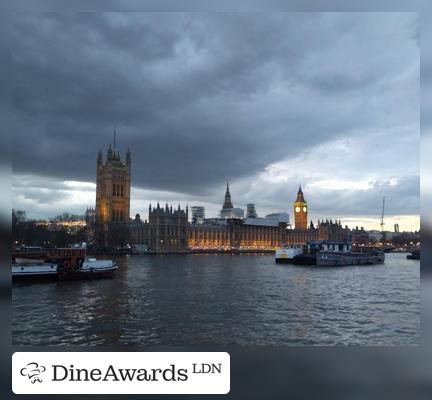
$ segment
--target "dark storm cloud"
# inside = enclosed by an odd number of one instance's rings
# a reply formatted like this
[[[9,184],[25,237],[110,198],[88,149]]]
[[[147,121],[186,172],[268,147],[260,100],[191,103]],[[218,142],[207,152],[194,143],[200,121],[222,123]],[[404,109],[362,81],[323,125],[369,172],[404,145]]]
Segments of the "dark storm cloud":
[[[421,64],[421,105],[422,109],[421,116],[422,130],[429,135],[432,134],[432,91],[432,53],[427,45],[428,41],[432,34],[432,27],[429,23],[430,12],[429,14],[422,15],[421,21],[422,25],[422,41]]]
[[[133,184],[144,189],[175,192],[192,196],[212,196],[225,180],[249,181],[271,164],[288,159],[338,138],[360,138],[374,147],[377,131],[382,137],[378,143],[386,143],[379,157],[365,154],[366,159],[344,164],[344,171],[356,175],[358,170],[383,170],[390,162],[394,168],[392,175],[400,176],[414,173],[405,169],[406,164],[416,167],[418,157],[415,146],[406,147],[406,136],[412,136],[413,143],[418,140],[418,43],[416,14],[404,13],[327,14],[309,13],[242,14],[85,13],[46,13],[42,14],[17,14],[13,22],[13,106],[15,114],[13,154],[14,175],[36,176],[49,182],[67,180],[94,182],[96,153],[100,147],[105,151],[112,138],[113,127],[117,125],[117,144],[123,155],[128,147],[132,149]],[[321,158],[320,168],[336,175],[339,168]],[[393,163],[392,154],[404,153],[405,163]],[[255,187],[253,194],[264,200],[264,196]],[[28,196],[37,197],[38,188]]]

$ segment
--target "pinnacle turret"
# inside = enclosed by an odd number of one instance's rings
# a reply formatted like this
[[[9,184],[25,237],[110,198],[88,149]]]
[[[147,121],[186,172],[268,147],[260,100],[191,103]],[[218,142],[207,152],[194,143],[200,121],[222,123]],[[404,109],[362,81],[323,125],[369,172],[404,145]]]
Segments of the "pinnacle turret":
[[[97,156],[97,163],[98,165],[102,165],[103,161],[103,157],[101,149],[100,148]]]
[[[129,147],[126,153],[126,164],[130,165],[131,163],[131,153]]]
[[[110,144],[108,149],[107,156],[107,161],[111,161],[113,158],[113,150],[111,144]]]

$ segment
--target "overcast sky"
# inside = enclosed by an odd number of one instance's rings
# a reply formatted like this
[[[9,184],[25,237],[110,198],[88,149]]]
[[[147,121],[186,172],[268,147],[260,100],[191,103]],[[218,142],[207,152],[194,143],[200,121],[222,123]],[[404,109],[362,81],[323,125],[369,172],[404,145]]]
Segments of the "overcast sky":
[[[229,179],[234,206],[244,208],[246,203],[255,202],[259,216],[278,211],[292,212],[292,205],[300,182],[309,205],[311,218],[337,218],[351,226],[362,225],[368,228],[379,228],[382,197],[386,196],[386,227],[391,230],[397,221],[403,229],[419,229],[419,73],[418,22],[416,13],[287,13],[267,14],[59,13],[16,14],[13,26],[13,97],[14,117],[13,136],[14,208],[26,210],[30,217],[47,218],[64,211],[83,214],[87,206],[95,203],[96,156],[99,148],[105,152],[117,126],[117,147],[123,156],[129,146],[132,153],[132,215],[139,211],[145,219],[149,201],[206,206],[207,217],[216,216],[223,202],[225,183]]]

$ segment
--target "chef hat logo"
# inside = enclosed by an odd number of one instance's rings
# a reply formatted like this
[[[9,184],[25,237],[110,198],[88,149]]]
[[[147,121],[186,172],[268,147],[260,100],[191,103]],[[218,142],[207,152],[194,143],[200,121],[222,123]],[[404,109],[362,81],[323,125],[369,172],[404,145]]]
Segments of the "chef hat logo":
[[[40,366],[39,364],[35,362],[31,362],[26,365],[26,367],[22,368],[20,372],[22,376],[27,376],[33,385],[36,382],[42,382],[42,380],[40,377],[41,373],[45,372],[46,370],[45,366]]]

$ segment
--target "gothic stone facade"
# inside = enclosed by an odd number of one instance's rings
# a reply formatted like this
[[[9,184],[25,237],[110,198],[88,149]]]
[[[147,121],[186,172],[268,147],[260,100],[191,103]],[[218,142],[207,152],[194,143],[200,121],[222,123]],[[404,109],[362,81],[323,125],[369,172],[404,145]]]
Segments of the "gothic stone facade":
[[[307,210],[302,209],[306,203],[300,187],[294,207],[301,207],[295,229],[291,228],[287,223],[278,223],[274,221],[262,225],[259,218],[250,219],[224,218],[209,220],[202,224],[188,223],[188,208],[185,212],[179,208],[174,211],[167,205],[163,209],[158,204],[156,208],[149,207],[149,221],[142,222],[138,214],[130,225],[131,237],[131,243],[143,245],[148,251],[160,253],[169,252],[184,252],[190,250],[230,250],[234,249],[247,250],[269,250],[292,244],[302,245],[311,240],[344,240],[348,238],[350,232],[347,227],[343,228],[340,222],[327,221],[318,221],[316,228],[311,221],[308,227],[304,221],[307,216]],[[232,205],[230,196],[225,195],[224,206]]]
[[[225,220],[221,219],[202,224],[193,224],[189,225],[188,245],[191,250],[210,249],[214,250],[219,249],[267,250],[276,249],[284,245],[302,245],[311,240],[344,240],[349,238],[349,229],[342,227],[340,222],[326,221],[319,221],[316,228],[311,221],[309,227],[307,223],[308,207],[300,186],[293,206],[295,219],[295,229],[291,229],[288,224],[262,220],[268,224],[261,224],[259,218],[241,219],[234,218]],[[223,206],[222,210],[233,208],[228,185]]]
[[[222,218],[211,223],[197,224],[189,224],[188,208],[182,210],[179,205],[177,209],[166,206],[149,207],[149,221],[142,221],[138,213],[134,221],[130,219],[131,159],[130,150],[127,151],[125,162],[121,160],[120,155],[110,145],[104,162],[101,150],[98,154],[97,166],[96,209],[94,213],[95,237],[98,246],[115,246],[119,247],[129,244],[143,245],[148,251],[157,253],[180,252],[197,249],[240,249],[263,250],[275,249],[286,244],[304,244],[310,240],[342,240],[347,238],[349,234],[348,228],[342,228],[340,223],[329,221],[318,222],[317,227],[307,225],[307,205],[300,186],[294,205],[295,230],[285,223],[260,224],[258,219]],[[228,185],[222,210],[234,210]]]
[[[142,221],[139,214],[136,215],[135,220],[131,222],[129,226],[130,240],[131,244],[136,245],[141,245],[150,252],[161,253],[179,253],[188,251],[188,206],[185,211],[179,207],[173,210],[172,206],[163,208],[158,203],[156,207],[149,206],[149,221]]]
[[[127,152],[125,162],[123,163],[118,152],[110,146],[107,153],[106,161],[103,160],[102,152],[99,151],[97,159],[96,194],[96,216],[95,220],[96,226],[96,240],[99,245],[111,245],[119,240],[121,242],[126,239],[124,225],[130,222],[130,200],[131,178],[131,157],[129,149]]]
[[[189,227],[189,236],[188,245],[191,250],[209,249],[214,250],[232,249],[249,250],[266,250],[277,249],[284,245],[304,245],[307,241],[314,240],[346,240],[349,236],[349,230],[347,227],[343,228],[339,222],[327,221],[319,223],[317,227],[311,226],[304,230],[294,229],[290,229],[287,224],[281,223],[277,225],[265,226],[245,223],[243,220],[235,219],[228,219],[225,224],[207,224],[197,225],[191,224]]]

